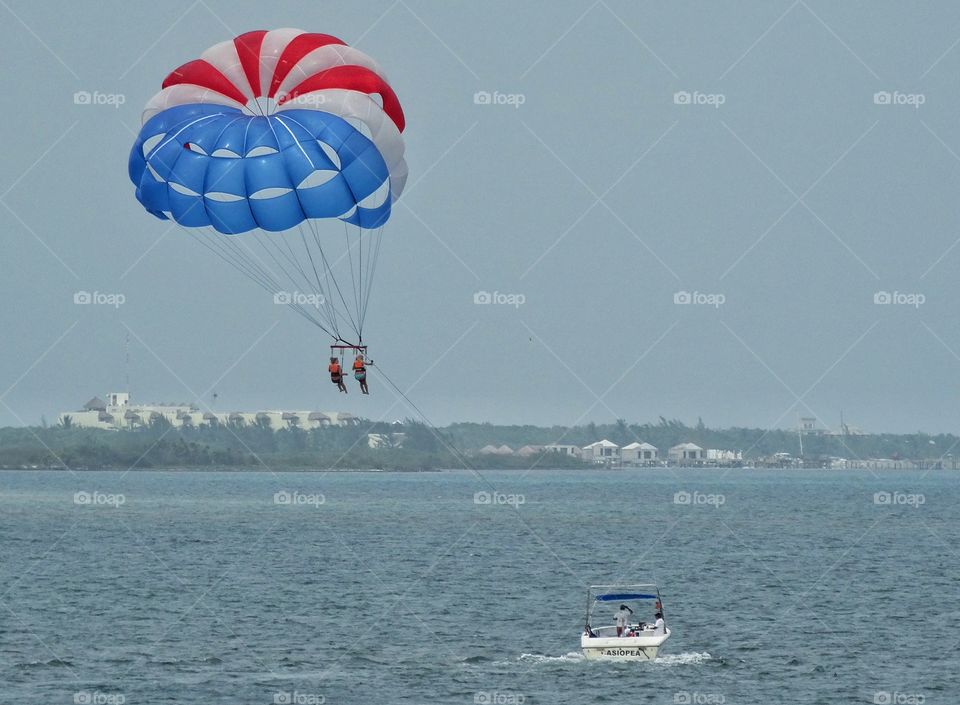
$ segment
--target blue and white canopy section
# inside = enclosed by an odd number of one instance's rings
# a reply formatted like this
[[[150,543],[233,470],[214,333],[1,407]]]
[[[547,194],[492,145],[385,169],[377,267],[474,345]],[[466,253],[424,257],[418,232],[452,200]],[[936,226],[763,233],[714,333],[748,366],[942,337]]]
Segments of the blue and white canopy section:
[[[223,234],[237,234],[256,229],[285,231],[308,219],[337,218],[365,229],[379,228],[389,219],[393,197],[390,171],[378,146],[348,120],[321,110],[291,109],[267,115],[250,115],[237,108],[209,103],[179,105],[156,113],[143,125],[129,158],[129,175],[136,187],[136,196],[145,209],[160,218],[171,218],[184,227],[211,226]]]

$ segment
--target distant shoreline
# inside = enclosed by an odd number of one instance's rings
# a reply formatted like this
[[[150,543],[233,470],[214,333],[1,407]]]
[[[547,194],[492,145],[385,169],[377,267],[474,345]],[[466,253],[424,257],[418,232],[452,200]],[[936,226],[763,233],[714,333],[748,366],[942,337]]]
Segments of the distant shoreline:
[[[531,468],[509,467],[453,467],[408,469],[400,468],[336,467],[325,468],[311,467],[275,467],[267,468],[252,466],[230,467],[212,467],[206,466],[133,468],[117,466],[75,468],[51,467],[40,468],[0,467],[0,472],[70,473],[75,474],[99,472],[130,473],[274,473],[297,474],[320,473],[407,474],[437,474],[449,472],[513,472],[536,473],[555,472],[589,474],[607,472],[640,474],[646,472],[669,471],[694,471],[715,472],[723,476],[729,471],[749,472],[758,471],[784,472],[797,471],[813,474],[843,474],[847,473],[906,472],[928,473],[932,470],[939,472],[948,472],[960,470],[960,468],[885,467],[879,468],[856,467],[850,468],[792,467],[742,466],[723,467],[713,466],[657,466],[635,467],[584,466],[579,468],[542,466]]]
[[[410,419],[389,423],[358,419],[351,424],[305,429],[293,423],[276,431],[265,424],[236,423],[175,427],[160,417],[146,424],[122,430],[105,430],[63,425],[0,428],[0,470],[140,471],[144,470],[234,472],[273,470],[279,472],[429,472],[446,468],[501,470],[567,469],[588,472],[599,467],[628,469],[702,467],[721,471],[741,467],[892,470],[960,469],[960,435],[835,433],[803,430],[730,428],[712,429],[699,422],[694,426],[661,418],[660,423],[632,424],[625,421],[570,427],[509,426],[458,422],[438,429]]]

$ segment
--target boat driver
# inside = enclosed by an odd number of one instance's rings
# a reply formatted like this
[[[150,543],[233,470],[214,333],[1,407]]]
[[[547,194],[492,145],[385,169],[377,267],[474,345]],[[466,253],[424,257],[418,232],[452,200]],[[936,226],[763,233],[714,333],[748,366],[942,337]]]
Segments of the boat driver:
[[[654,635],[661,635],[665,634],[665,624],[662,613],[658,611],[655,615],[656,620],[654,626],[653,624]]]

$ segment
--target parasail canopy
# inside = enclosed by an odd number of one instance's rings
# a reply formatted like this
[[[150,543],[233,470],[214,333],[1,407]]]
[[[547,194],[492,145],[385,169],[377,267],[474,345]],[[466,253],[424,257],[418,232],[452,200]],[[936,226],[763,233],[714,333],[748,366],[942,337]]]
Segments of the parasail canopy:
[[[239,271],[339,341],[360,344],[383,230],[408,178],[402,134],[406,123],[399,100],[376,61],[333,36],[295,29],[250,32],[218,44],[171,72],[142,112],[142,127],[129,156],[129,172],[139,203],[155,217],[171,220]],[[342,221],[343,242],[329,225]]]

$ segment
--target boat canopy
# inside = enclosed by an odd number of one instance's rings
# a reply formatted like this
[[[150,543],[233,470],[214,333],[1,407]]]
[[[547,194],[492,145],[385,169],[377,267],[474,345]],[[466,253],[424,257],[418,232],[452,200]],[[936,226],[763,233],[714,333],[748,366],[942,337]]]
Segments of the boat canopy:
[[[611,602],[637,600],[658,599],[658,596],[654,594],[640,593],[609,593],[607,594],[599,594],[595,596],[595,601],[600,602]]]

